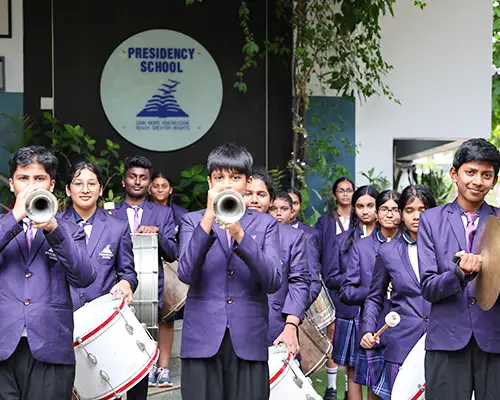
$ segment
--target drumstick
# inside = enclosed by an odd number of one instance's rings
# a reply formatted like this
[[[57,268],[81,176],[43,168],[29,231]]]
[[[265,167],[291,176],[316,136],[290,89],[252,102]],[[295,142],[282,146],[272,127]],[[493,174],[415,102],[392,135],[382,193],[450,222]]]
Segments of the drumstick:
[[[376,339],[386,330],[390,327],[394,327],[398,325],[401,319],[400,315],[396,312],[392,311],[387,314],[385,318],[385,322],[386,322],[382,328],[374,335],[374,339]]]

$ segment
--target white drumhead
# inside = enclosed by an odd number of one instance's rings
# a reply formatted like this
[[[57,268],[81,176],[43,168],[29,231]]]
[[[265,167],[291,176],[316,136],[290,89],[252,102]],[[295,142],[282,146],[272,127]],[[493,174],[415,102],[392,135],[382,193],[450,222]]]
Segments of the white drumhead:
[[[425,389],[425,342],[426,334],[424,334],[421,339],[417,342],[408,355],[401,367],[395,381],[392,392],[392,400],[424,399],[424,391],[421,389]]]
[[[117,298],[110,294],[106,294],[86,304],[74,312],[74,339],[81,337],[96,328],[114,314],[114,307],[119,307],[122,301],[122,298]]]

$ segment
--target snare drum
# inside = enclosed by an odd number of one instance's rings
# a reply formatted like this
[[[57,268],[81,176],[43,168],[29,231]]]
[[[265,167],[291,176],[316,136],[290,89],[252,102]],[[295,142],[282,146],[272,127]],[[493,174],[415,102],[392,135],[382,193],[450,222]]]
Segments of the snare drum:
[[[299,341],[300,339],[300,353],[302,358],[301,363],[302,368],[306,377],[316,372],[324,366],[332,353],[332,343],[324,333],[312,322],[310,318],[306,315],[302,323],[299,328],[300,332]]]
[[[138,286],[133,296],[133,306],[136,316],[141,323],[145,324],[154,336],[156,336],[158,327],[158,262],[159,258],[158,253],[158,241],[157,234],[132,234],[135,269],[137,273],[138,282]]]
[[[170,262],[163,261],[164,271],[164,281],[163,304],[159,312],[160,317],[162,321],[166,320],[172,315],[180,310],[184,306],[189,288],[189,286],[180,281],[178,277],[178,262],[168,263]]]
[[[322,288],[317,298],[307,311],[306,313],[314,324],[320,328],[318,329],[323,329],[330,325],[335,319],[335,308],[326,288],[325,284],[322,281]]]
[[[76,359],[76,372],[74,384],[74,393],[77,398],[83,400],[104,400],[118,398],[142,380],[149,372],[158,358],[159,352],[156,343],[135,316],[124,300],[107,294],[83,306],[74,313],[74,347]]]
[[[269,400],[323,400],[314,389],[311,384],[309,379],[304,376],[297,363],[282,344],[277,347],[269,347],[269,361],[268,361],[270,381],[270,395]]]

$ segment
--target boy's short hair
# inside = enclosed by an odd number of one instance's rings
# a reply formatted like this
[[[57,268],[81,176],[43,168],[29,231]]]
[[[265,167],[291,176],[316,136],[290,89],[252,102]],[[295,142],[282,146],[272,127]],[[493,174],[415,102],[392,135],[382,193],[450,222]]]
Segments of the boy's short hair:
[[[300,190],[299,190],[295,188],[291,188],[287,190],[289,194],[292,193],[298,197],[299,203],[303,204],[302,203],[302,196]]]
[[[293,209],[293,201],[287,192],[281,191],[277,193],[276,194],[274,200],[282,200],[287,201],[291,209],[292,207]]]
[[[274,202],[276,192],[273,181],[269,174],[267,172],[265,168],[261,166],[257,166],[252,170],[251,175],[254,180],[257,179],[263,181],[266,186],[272,202],[273,200]]]
[[[466,163],[476,161],[483,161],[489,163],[493,168],[495,173],[495,177],[497,177],[500,169],[500,151],[492,144],[482,138],[473,138],[464,142],[454,154],[453,167],[457,172],[461,166]]]
[[[212,172],[219,170],[233,171],[240,174],[244,174],[248,179],[251,175],[253,163],[253,158],[246,148],[232,144],[224,144],[214,149],[209,155],[207,161],[208,176],[211,176]]]
[[[58,166],[58,160],[51,151],[42,146],[28,146],[19,149],[14,153],[11,156],[8,163],[10,176],[13,177],[18,167],[18,166],[25,167],[34,164],[41,164],[52,180],[55,180]]]
[[[124,160],[125,174],[127,173],[130,168],[143,168],[149,170],[150,175],[150,179],[151,178],[153,170],[153,166],[150,160],[145,157],[140,155],[135,155],[137,156],[126,157]]]

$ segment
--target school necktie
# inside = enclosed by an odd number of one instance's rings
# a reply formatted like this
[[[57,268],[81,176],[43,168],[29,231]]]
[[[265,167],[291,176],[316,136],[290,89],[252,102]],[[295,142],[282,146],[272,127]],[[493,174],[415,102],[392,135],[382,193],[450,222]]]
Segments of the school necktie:
[[[472,246],[474,237],[477,229],[475,223],[475,222],[479,216],[478,214],[474,214],[466,213],[465,215],[467,219],[466,232],[466,241],[467,249],[469,253],[472,251]]]
[[[140,208],[137,206],[133,206],[129,207],[132,208],[134,212],[133,228],[133,232],[131,233],[136,233],[139,228],[140,224],[139,213]]]
[[[85,227],[90,225],[91,224],[86,221],[82,220],[77,224],[81,227],[82,227],[85,233],[86,237],[86,244],[88,244],[89,238],[89,234],[88,236],[86,229],[85,231]]]
[[[29,250],[31,250],[31,248],[33,237],[33,230],[31,221],[27,219],[24,219],[23,222],[24,226],[26,227],[25,232]]]

